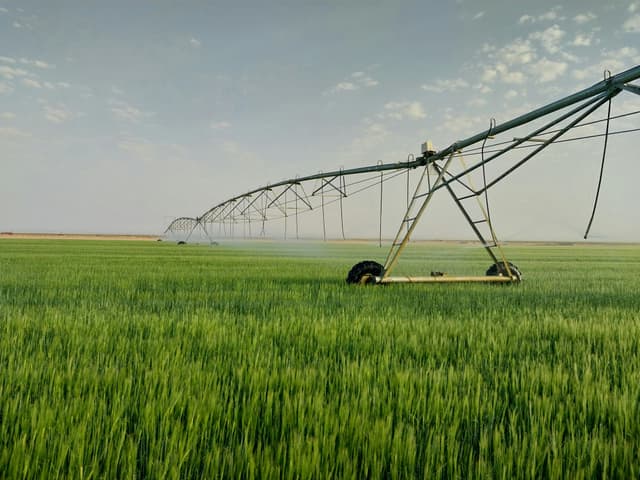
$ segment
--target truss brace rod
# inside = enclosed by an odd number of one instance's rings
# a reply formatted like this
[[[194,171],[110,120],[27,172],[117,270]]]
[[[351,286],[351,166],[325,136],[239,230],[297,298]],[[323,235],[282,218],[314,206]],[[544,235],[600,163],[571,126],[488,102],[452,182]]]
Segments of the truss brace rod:
[[[194,223],[190,231],[185,240],[185,242],[188,242],[195,229],[200,223],[201,222],[197,222],[195,223]]]
[[[198,223],[204,232],[210,243],[211,244],[213,244],[213,240],[209,234],[208,229],[207,231],[205,223],[199,222]]]
[[[494,243],[497,243],[494,235],[493,234],[493,230],[491,222],[490,209],[489,204],[488,191],[486,188],[487,183],[486,168],[486,164],[484,156],[484,150],[487,139],[492,135],[490,133],[484,138],[481,148],[481,154],[482,170],[483,184],[485,188],[484,194],[485,192],[486,215],[487,221],[491,230]],[[493,117],[490,122],[489,132],[492,130],[496,123],[495,119]]]
[[[313,208],[311,204],[309,203],[307,199],[300,196],[297,191],[294,190],[294,193],[297,199],[299,199],[305,204],[306,204],[309,209],[309,210],[313,210]],[[306,196],[306,191],[305,194]],[[303,190],[304,192],[304,189]]]
[[[492,259],[494,263],[498,263],[498,259],[477,227],[461,202],[455,194],[449,182],[443,183],[457,206],[472,229],[474,233],[481,243],[489,255]],[[434,167],[439,170],[438,164],[434,164]],[[492,230],[491,224],[489,227]]]
[[[268,206],[269,208],[275,204],[283,195],[285,195],[288,190],[292,188],[294,184],[290,184],[279,194],[270,202]],[[286,196],[285,198],[285,205],[286,203]]]
[[[321,208],[322,212],[323,232],[323,241],[327,242],[326,241],[327,237],[326,236],[326,231],[325,210],[325,204],[324,187],[324,183],[321,188]]]
[[[345,183],[344,176],[340,175],[340,187],[344,193],[344,195],[340,195],[340,211],[341,231],[343,240],[345,240],[344,220],[343,199],[346,195],[346,188]]]
[[[299,196],[297,193],[297,185],[296,185],[293,190],[293,191],[295,195],[294,201],[295,199],[295,218],[296,226],[295,224],[296,234],[296,240],[300,239],[299,238],[298,221],[298,200]]]
[[[379,247],[382,247],[382,231],[383,209],[383,174],[381,171],[380,176],[380,190],[379,213]]]
[[[286,216],[286,210],[282,208],[281,204],[274,199],[267,205],[266,206],[265,211],[265,215],[267,209],[271,208],[271,206],[275,204],[275,207],[282,212],[283,215]],[[271,200],[269,196],[267,191],[265,191],[265,195],[267,199],[267,201]],[[274,189],[269,189],[272,190]],[[286,209],[286,204],[285,207]]]
[[[406,184],[406,209],[408,212],[410,200],[410,171],[407,167]],[[407,223],[406,228],[409,229],[409,225],[407,221]]]
[[[342,179],[343,176],[341,172],[340,175],[335,176],[329,180],[323,179],[322,180],[322,186],[318,188],[310,194],[314,197],[317,193],[323,189],[325,185],[329,185],[335,190],[342,196],[345,197],[347,196],[345,191],[337,187],[332,182],[338,178]]]
[[[254,205],[267,190],[264,190],[260,192],[260,195],[256,196],[244,209],[241,213],[245,213],[248,209]],[[248,194],[245,195],[245,199],[253,195]]]
[[[635,85],[627,84],[622,86],[623,89],[636,94],[640,95],[640,87]]]

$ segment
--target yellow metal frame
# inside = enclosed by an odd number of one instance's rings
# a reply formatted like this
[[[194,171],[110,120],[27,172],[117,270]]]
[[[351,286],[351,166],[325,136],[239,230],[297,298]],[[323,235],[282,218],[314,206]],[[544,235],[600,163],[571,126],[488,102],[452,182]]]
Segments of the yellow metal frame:
[[[451,276],[443,275],[421,276],[390,276],[391,271],[395,267],[402,252],[410,240],[411,235],[432,199],[436,187],[446,181],[445,176],[454,157],[458,156],[464,171],[468,170],[462,152],[458,150],[451,153],[442,167],[436,168],[438,175],[433,185],[427,193],[424,201],[413,219],[409,218],[415,201],[421,196],[420,191],[424,178],[428,174],[426,166],[416,188],[412,201],[407,207],[407,211],[394,240],[384,265],[382,276],[365,275],[361,280],[362,284],[370,283],[381,284],[404,283],[515,283],[520,281],[519,277],[514,275],[503,251],[499,244],[487,211],[478,196],[477,200],[479,208],[488,225],[493,245],[498,248],[499,255],[508,275],[484,276]],[[470,175],[466,174],[467,179],[472,190],[476,191]],[[411,224],[403,236],[404,227],[410,220]],[[494,254],[489,252],[492,257],[497,260]],[[450,193],[455,197],[454,193],[449,189]]]
[[[411,236],[426,208],[430,202],[434,194],[434,188],[442,182],[450,164],[453,159],[455,152],[451,152],[444,165],[441,169],[437,178],[412,222],[400,243],[398,241],[402,235],[403,230],[406,223],[409,219],[410,211],[421,187],[424,176],[428,174],[427,169],[430,167],[427,165],[417,186],[411,203],[408,208],[404,219],[400,226],[384,265],[382,280],[388,278],[391,271],[396,264],[401,253],[404,249],[409,241]]]
[[[422,283],[440,284],[461,283],[517,283],[521,280],[515,276],[449,276],[445,275],[433,276],[404,276],[384,277],[369,275],[365,275],[360,279],[360,284],[375,284],[379,285],[390,284],[409,283],[413,284]]]
[[[374,277],[377,284],[406,283],[489,283],[508,283],[520,281],[516,277],[502,276],[444,276],[412,276],[380,277]]]

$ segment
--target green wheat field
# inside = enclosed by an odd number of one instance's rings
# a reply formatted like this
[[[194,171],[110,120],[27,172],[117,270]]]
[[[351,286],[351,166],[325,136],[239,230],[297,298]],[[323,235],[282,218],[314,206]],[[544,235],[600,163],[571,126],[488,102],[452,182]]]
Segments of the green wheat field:
[[[640,478],[640,246],[507,246],[508,257],[524,272],[521,285],[423,285],[349,286],[344,281],[350,266],[363,259],[382,261],[387,251],[368,244],[260,242],[203,246],[155,242],[0,240],[0,478],[264,478],[303,479],[354,478]],[[405,270],[425,274],[432,270],[481,275],[491,263],[481,249],[456,244],[425,244],[414,247],[402,260]]]

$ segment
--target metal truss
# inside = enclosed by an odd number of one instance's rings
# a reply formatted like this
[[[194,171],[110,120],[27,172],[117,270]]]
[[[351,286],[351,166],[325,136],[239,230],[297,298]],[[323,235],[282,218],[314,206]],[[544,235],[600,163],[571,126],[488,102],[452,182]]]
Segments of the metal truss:
[[[387,283],[402,281],[452,281],[438,274],[422,279],[390,276],[402,252],[435,195],[442,191],[447,193],[493,261],[495,274],[484,277],[465,277],[469,281],[482,280],[492,276],[492,281],[516,281],[521,277],[517,268],[507,261],[497,239],[491,220],[488,192],[494,186],[509,176],[551,145],[601,136],[605,139],[603,162],[606,152],[606,139],[610,136],[639,130],[609,130],[611,121],[637,112],[611,117],[610,102],[622,92],[640,95],[640,87],[629,83],[640,78],[640,65],[613,76],[606,73],[604,79],[590,87],[500,124],[492,120],[488,129],[437,151],[428,148],[418,157],[409,156],[407,162],[383,163],[359,168],[338,170],[290,179],[261,187],[221,202],[197,217],[181,217],[171,222],[165,233],[187,233],[187,238],[199,226],[207,233],[216,225],[227,233],[242,225],[243,231],[264,234],[264,225],[268,220],[293,218],[298,237],[298,215],[316,209],[322,209],[324,227],[324,209],[327,204],[337,202],[342,206],[343,199],[367,189],[379,187],[386,181],[415,169],[423,169],[413,196],[407,195],[407,211],[399,227],[384,265],[357,270],[353,284],[362,282]],[[581,136],[567,134],[606,121],[606,131],[600,134]],[[593,114],[605,105],[609,106],[606,118],[592,121]]]

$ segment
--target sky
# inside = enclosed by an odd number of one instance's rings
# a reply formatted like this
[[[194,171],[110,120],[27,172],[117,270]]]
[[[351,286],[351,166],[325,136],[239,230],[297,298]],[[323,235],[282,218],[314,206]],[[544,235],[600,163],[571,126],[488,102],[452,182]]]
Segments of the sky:
[[[600,81],[606,68],[614,74],[640,64],[640,0],[520,1],[335,1],[57,0],[0,0],[0,232],[161,233],[174,217],[199,215],[218,202],[269,182],[330,170],[406,160],[428,137],[439,149],[487,128],[490,117],[502,122]],[[501,231],[507,239],[579,240],[587,223],[597,181],[602,139],[533,167],[497,191],[493,202]],[[639,170],[636,160],[640,133],[612,138],[599,212],[592,230],[596,239],[608,241],[640,241],[640,224],[635,192]],[[429,237],[454,238],[467,234],[444,215],[433,215]],[[357,237],[376,235],[377,211],[357,214]],[[640,109],[639,97],[625,92],[615,99],[613,114]],[[622,127],[640,127],[639,117],[630,117]],[[391,232],[402,218],[387,215]]]

